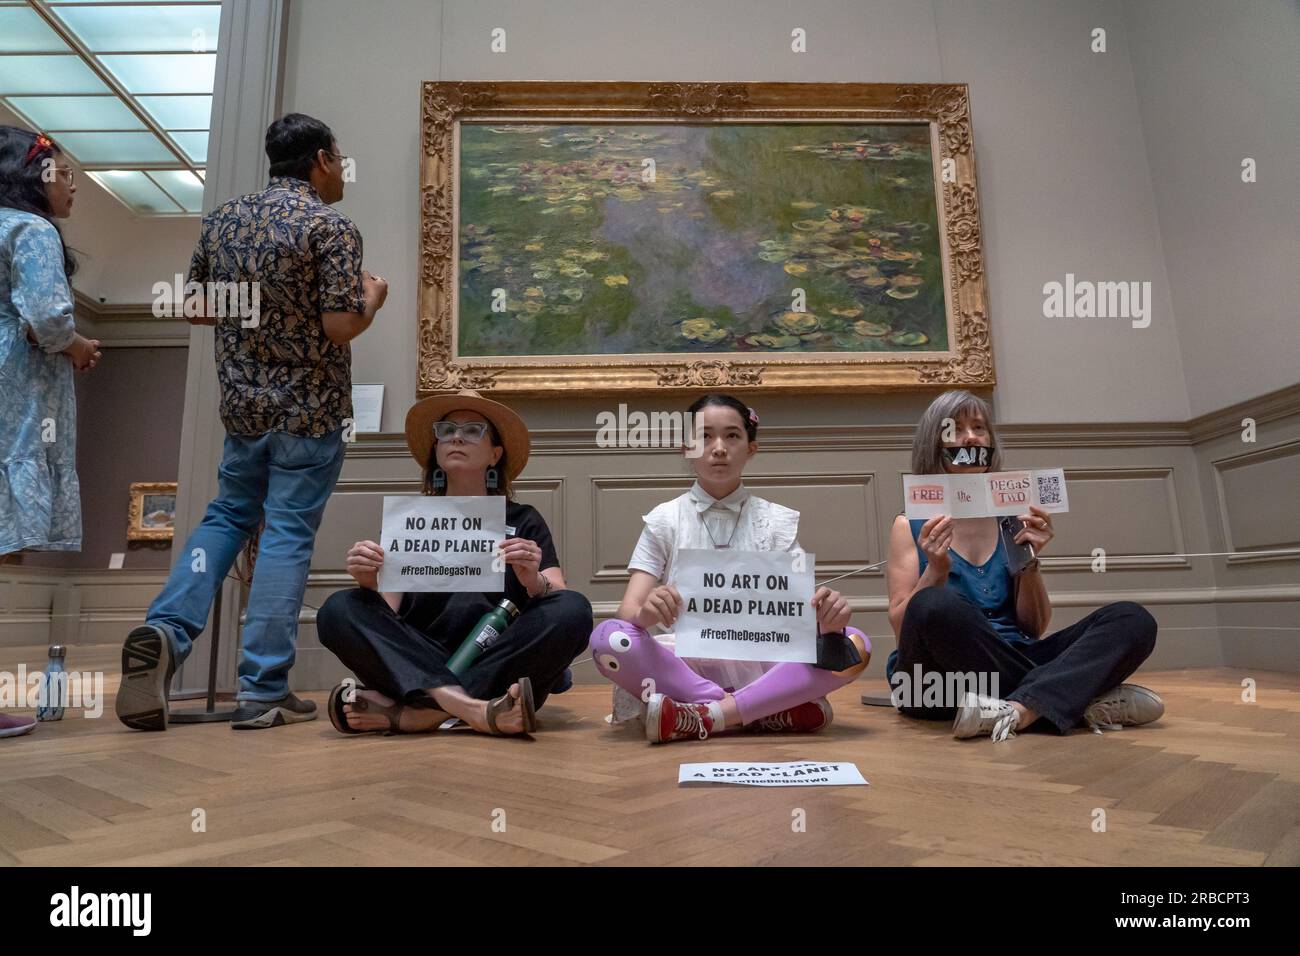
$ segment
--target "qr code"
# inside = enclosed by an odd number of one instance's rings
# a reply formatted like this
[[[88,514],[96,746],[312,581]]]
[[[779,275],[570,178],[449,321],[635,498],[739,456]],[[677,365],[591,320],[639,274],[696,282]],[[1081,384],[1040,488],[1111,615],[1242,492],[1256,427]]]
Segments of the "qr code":
[[[1061,505],[1061,489],[1060,485],[1061,479],[1059,475],[1052,475],[1048,476],[1036,476],[1039,504],[1046,505]]]

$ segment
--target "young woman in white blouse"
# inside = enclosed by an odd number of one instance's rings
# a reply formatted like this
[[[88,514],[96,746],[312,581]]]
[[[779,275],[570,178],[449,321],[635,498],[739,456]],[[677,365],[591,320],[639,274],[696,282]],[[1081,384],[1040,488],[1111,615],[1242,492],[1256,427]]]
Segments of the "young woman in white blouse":
[[[692,460],[697,479],[691,490],[644,515],[645,526],[628,567],[631,576],[616,617],[595,629],[590,644],[596,666],[610,680],[639,699],[649,687],[646,732],[652,742],[706,737],[731,730],[815,732],[830,724],[832,713],[825,695],[853,680],[868,664],[871,643],[862,631],[849,627],[850,613],[845,597],[823,586],[811,597],[827,661],[839,660],[840,671],[803,663],[768,663],[678,658],[669,644],[672,635],[651,636],[649,628],[671,629],[682,609],[682,597],[670,582],[678,549],[708,548],[759,551],[797,551],[798,512],[750,494],[741,481],[744,467],[757,451],[758,416],[749,407],[730,395],[710,394],[697,399],[689,408],[703,452]]]

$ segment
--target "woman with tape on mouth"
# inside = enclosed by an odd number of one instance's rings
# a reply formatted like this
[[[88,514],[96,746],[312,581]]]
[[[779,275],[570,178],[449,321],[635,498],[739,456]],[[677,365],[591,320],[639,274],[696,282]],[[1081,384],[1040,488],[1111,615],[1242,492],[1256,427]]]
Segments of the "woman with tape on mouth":
[[[406,422],[408,448],[424,470],[424,495],[502,495],[506,496],[505,591],[499,594],[379,592],[377,577],[384,560],[384,547],[373,541],[359,541],[348,551],[347,570],[360,587],[332,594],[317,614],[318,637],[359,679],[352,694],[347,681],[333,688],[327,708],[333,727],[344,734],[432,732],[451,717],[459,717],[477,731],[497,735],[529,733],[535,729],[534,713],[550,693],[563,692],[572,683],[567,667],[585,647],[593,623],[591,605],[583,594],[567,588],[546,521],[536,509],[511,499],[511,483],[523,469],[531,450],[527,426],[512,409],[469,390],[422,399],[409,410]],[[459,677],[446,664],[480,618],[506,597],[520,613]]]
[[[898,515],[891,530],[887,575],[890,621],[899,641],[885,668],[901,713],[925,719],[953,719],[953,734],[960,739],[987,735],[999,742],[1034,724],[1063,733],[1084,722],[1097,731],[1149,723],[1163,715],[1164,703],[1152,690],[1124,682],[1147,659],[1155,644],[1157,625],[1150,613],[1133,601],[1108,604],[1066,628],[1046,635],[1053,609],[1039,570],[1038,556],[1055,535],[1051,515],[1035,505],[1013,522],[992,517],[957,519],[943,515],[924,520]],[[990,409],[985,401],[965,390],[952,390],[937,397],[923,415],[914,436],[912,474],[962,474],[1000,471],[1002,462]],[[921,676],[934,672],[942,678],[940,688],[956,688],[956,675],[973,674],[990,682],[988,695],[969,689],[939,706],[925,706]],[[1016,545],[1031,545],[1032,557]]]
[[[692,461],[697,480],[688,492],[651,510],[628,566],[630,579],[615,619],[602,623],[590,636],[595,666],[627,695],[625,701],[645,700],[645,733],[652,743],[712,736],[726,731],[817,732],[830,724],[833,714],[825,695],[855,679],[870,659],[870,642],[862,631],[848,626],[850,611],[843,595],[824,586],[810,596],[820,632],[818,664],[684,659],[673,654],[671,634],[651,635],[649,628],[671,628],[683,608],[682,596],[669,582],[678,549],[699,548],[798,552],[798,512],[749,493],[741,481],[745,465],[757,451],[758,414],[732,395],[708,394],[698,399],[687,409],[702,447]]]

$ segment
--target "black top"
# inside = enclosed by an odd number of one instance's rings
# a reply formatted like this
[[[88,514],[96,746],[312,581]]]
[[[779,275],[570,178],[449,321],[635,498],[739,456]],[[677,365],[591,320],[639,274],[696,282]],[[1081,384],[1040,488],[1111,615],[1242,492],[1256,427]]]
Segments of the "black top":
[[[415,627],[428,631],[436,620],[447,608],[448,600],[454,600],[461,614],[480,615],[487,612],[503,598],[508,598],[522,613],[529,600],[527,590],[519,581],[512,566],[507,564],[505,570],[505,588],[503,592],[460,593],[438,592],[405,592],[398,614]],[[540,513],[531,506],[507,499],[506,514],[506,535],[536,542],[542,553],[538,572],[560,565],[548,526]]]

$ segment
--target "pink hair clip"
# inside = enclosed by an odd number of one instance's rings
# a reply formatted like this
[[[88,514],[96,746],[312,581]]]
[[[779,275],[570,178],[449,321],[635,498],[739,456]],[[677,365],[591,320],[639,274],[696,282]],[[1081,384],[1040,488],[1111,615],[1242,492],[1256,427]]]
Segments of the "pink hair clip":
[[[752,424],[757,425],[759,424],[759,418],[757,414],[752,407],[748,407],[749,416],[749,420]]]

